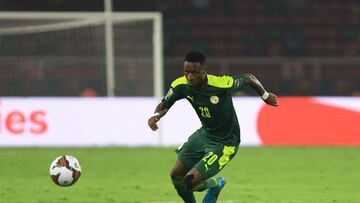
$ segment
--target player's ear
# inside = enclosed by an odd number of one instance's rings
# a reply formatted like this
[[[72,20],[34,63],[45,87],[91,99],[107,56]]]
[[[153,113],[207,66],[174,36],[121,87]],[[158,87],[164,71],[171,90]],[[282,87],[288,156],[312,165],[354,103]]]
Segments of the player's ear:
[[[206,70],[202,70],[202,77],[203,81],[205,78],[206,80],[207,74]]]

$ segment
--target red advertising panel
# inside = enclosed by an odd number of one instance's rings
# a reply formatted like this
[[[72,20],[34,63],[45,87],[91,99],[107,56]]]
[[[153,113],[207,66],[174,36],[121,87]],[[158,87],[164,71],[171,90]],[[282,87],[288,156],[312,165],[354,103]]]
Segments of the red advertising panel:
[[[264,145],[360,145],[360,103],[359,99],[329,98],[325,99],[308,97],[304,97],[290,98],[279,98],[279,108],[273,108],[266,105],[262,106],[258,116],[257,124],[259,135]]]

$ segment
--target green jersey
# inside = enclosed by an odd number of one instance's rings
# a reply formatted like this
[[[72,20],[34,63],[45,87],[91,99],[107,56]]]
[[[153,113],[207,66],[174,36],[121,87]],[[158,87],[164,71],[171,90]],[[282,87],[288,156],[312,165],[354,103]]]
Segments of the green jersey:
[[[240,129],[237,117],[232,100],[232,94],[238,91],[240,91],[244,83],[244,75],[236,76],[220,76],[222,77],[207,74],[208,84],[207,89],[203,90],[198,90],[188,84],[185,76],[178,78],[172,82],[170,89],[165,97],[162,101],[168,109],[178,100],[185,98],[189,101],[196,112],[202,124],[202,128],[205,129],[210,139],[226,145],[238,145],[240,142]]]

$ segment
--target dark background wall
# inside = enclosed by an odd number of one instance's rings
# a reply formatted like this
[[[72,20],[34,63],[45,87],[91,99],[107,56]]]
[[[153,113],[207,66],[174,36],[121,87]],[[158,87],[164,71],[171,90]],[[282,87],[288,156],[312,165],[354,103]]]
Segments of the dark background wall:
[[[193,50],[198,50],[203,52],[207,55],[211,72],[218,74],[236,74],[244,72],[254,72],[265,84],[280,95],[334,95],[343,96],[358,95],[360,88],[360,61],[356,60],[360,53],[360,1],[354,0],[254,0],[139,0],[113,0],[113,11],[161,11],[163,15],[164,25],[165,86],[181,73],[181,59],[186,52]],[[102,11],[104,7],[103,2],[98,0],[49,0],[45,1],[37,0],[0,0],[0,10],[5,11]],[[264,63],[255,63],[245,64],[241,62],[242,57],[260,57]],[[321,69],[314,64],[301,60],[290,60],[301,57],[320,59]],[[286,58],[280,63],[269,64],[267,59]],[[353,63],[344,64],[340,61],[352,58]],[[335,59],[335,63],[331,63],[331,59]]]

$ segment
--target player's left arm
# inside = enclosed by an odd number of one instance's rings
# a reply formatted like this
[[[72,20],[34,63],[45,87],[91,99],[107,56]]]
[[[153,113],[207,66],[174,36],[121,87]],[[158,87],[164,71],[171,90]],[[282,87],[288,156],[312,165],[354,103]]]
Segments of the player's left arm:
[[[261,97],[266,103],[272,106],[278,106],[277,97],[276,95],[270,92],[267,92],[263,86],[260,82],[254,75],[250,73],[246,73],[245,75],[244,73],[245,83],[247,84],[253,88]]]

